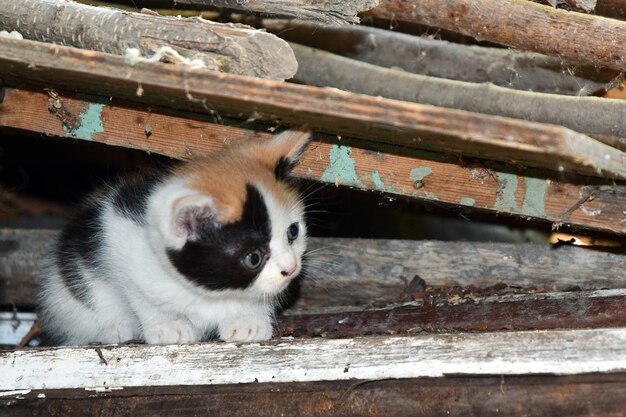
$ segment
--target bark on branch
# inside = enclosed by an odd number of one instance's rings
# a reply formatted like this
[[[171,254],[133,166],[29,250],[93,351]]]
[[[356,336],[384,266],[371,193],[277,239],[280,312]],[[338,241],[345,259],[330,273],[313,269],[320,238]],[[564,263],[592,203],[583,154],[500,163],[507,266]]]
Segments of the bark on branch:
[[[207,69],[244,75],[273,79],[291,78],[296,70],[297,64],[290,48],[284,41],[271,34],[242,25],[220,24],[197,18],[175,18],[127,12],[101,7],[94,7],[63,0],[24,0],[19,2],[0,0],[0,28],[9,31],[16,30],[28,39],[123,55],[128,48],[137,48],[143,56],[151,56],[160,51],[162,47],[170,47],[185,59],[200,59]]]
[[[328,24],[346,24],[359,22],[358,13],[371,9],[378,4],[378,0],[354,0],[348,1],[340,0],[238,0],[112,0],[119,3],[152,8],[168,8],[179,7],[196,9],[219,8],[228,8],[243,12],[252,12],[267,15],[310,20]]]
[[[421,0],[418,5],[412,0],[382,0],[379,6],[367,14],[375,17],[412,22],[449,30],[480,39],[520,49],[533,51],[559,57],[571,62],[622,70],[626,69],[626,22],[586,14],[571,12],[525,1],[511,0]]]
[[[464,45],[365,26],[322,26],[310,23],[267,19],[262,22],[265,28],[286,40],[328,51],[343,56],[387,68],[394,67],[413,73],[461,81],[479,83],[490,82],[496,85],[515,89],[567,95],[586,95],[610,88],[613,80],[620,74],[616,71],[608,70],[602,71],[587,67],[575,67],[557,58],[530,52],[517,51],[509,49]]]
[[[299,70],[294,79],[307,84],[323,87],[334,87],[353,92],[425,104],[546,123],[561,125],[585,134],[589,134],[606,143],[626,151],[626,127],[623,122],[626,115],[626,103],[622,100],[612,100],[593,97],[574,97],[517,91],[488,84],[477,84],[419,75],[372,65],[296,44],[291,44],[299,63]]]

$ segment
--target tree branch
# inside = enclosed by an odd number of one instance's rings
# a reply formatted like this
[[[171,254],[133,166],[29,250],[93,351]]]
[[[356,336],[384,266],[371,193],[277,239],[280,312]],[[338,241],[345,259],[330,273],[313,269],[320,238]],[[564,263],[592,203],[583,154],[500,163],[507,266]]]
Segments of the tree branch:
[[[144,57],[158,53],[164,47],[170,47],[187,60],[201,60],[207,69],[244,75],[273,79],[288,79],[296,72],[297,64],[289,47],[284,41],[268,33],[244,25],[220,24],[197,18],[183,19],[128,12],[107,8],[90,6],[63,0],[24,0],[19,2],[0,0],[0,27],[8,31],[17,30],[27,39],[49,42],[120,55],[124,55],[128,48],[137,48]],[[176,57],[169,56],[170,60],[176,61]]]
[[[622,100],[612,100],[593,97],[573,97],[518,91],[489,84],[476,84],[407,73],[393,69],[387,69],[296,44],[291,44],[300,65],[295,80],[308,84],[323,87],[333,87],[358,93],[475,112],[560,125],[595,137],[616,147],[626,150],[626,126],[622,122],[626,114],[626,103]]]
[[[590,15],[562,10],[526,1],[510,0],[421,0],[418,7],[412,0],[382,0],[379,6],[367,14],[374,17],[412,22],[453,31],[476,38],[524,50],[528,50],[558,57],[571,62],[615,69],[621,71],[626,69],[626,22]]]

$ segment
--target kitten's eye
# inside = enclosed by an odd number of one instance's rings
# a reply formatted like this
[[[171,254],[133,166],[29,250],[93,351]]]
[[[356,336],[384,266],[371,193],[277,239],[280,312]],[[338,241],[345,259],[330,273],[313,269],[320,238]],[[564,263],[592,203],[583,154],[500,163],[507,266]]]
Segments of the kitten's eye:
[[[299,232],[299,227],[298,223],[293,223],[288,227],[287,232],[288,241],[290,242],[290,243],[297,239]]]
[[[245,267],[250,270],[255,270],[259,268],[262,264],[264,259],[263,254],[260,250],[257,249],[249,253],[243,258],[242,262]]]

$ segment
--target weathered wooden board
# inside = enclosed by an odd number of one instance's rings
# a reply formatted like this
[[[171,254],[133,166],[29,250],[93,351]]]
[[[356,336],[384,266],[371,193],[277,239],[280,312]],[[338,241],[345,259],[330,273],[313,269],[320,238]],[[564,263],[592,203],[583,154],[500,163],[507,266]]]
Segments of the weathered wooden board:
[[[367,14],[375,17],[412,22],[462,33],[480,40],[486,40],[524,50],[529,50],[563,58],[567,61],[589,65],[611,68],[622,71],[626,68],[626,22],[592,15],[571,12],[535,3],[515,0],[423,0],[418,3],[408,0],[382,0],[379,6]]]
[[[288,311],[278,318],[278,327],[274,333],[283,336],[336,338],[391,334],[410,334],[422,332],[465,331],[535,330],[622,327],[626,327],[626,289],[586,292],[502,295],[484,297],[463,295],[463,291],[446,291],[442,293],[423,291],[412,295],[417,300],[389,307],[342,310],[338,308],[318,309],[318,312]]]
[[[622,417],[624,409],[624,392],[626,388],[626,374],[511,377],[505,376],[472,378],[450,376],[443,378],[367,381],[362,380],[329,382],[266,384],[246,384],[215,386],[156,387],[127,388],[96,393],[90,390],[29,390],[0,397],[0,411],[4,417],[73,416],[116,416],[121,415],[142,417],[251,416],[263,417],[290,416],[358,417],[376,415],[391,417],[435,417],[456,416],[479,417],[497,415],[527,417],[563,416],[574,417]]]
[[[419,274],[430,286],[468,286],[487,287],[502,283],[512,287],[543,288],[547,291],[561,291],[579,287],[584,290],[607,288],[613,289],[626,288],[626,255],[579,247],[563,246],[555,248],[548,245],[528,244],[509,244],[478,242],[450,242],[311,238],[309,244],[313,261],[306,278],[301,281],[301,298],[293,307],[303,309],[327,307],[369,305],[373,303],[391,303],[406,295],[407,287],[414,276]],[[50,252],[57,232],[52,230],[5,230],[0,230],[0,304],[32,305],[35,299],[39,272],[42,268],[43,261]]]
[[[84,389],[186,385],[211,385],[262,382],[303,382],[332,380],[437,377],[448,375],[567,375],[598,372],[609,373],[626,372],[626,328],[612,329],[532,331],[528,332],[464,333],[393,337],[377,336],[348,339],[283,340],[249,344],[209,343],[191,345],[74,347],[0,352],[0,390],[31,390],[77,388]]]
[[[158,63],[141,63],[130,67],[118,56],[23,40],[0,39],[0,77],[12,85],[23,83],[76,90],[161,105],[197,110],[218,117],[218,113],[245,118],[272,120],[297,125],[308,124],[311,128],[329,133],[347,135],[416,148],[427,149],[497,160],[511,161],[563,171],[621,178],[626,178],[626,153],[562,127],[385,99],[328,89],[284,83],[201,70],[191,70]]]
[[[503,166],[493,169],[483,164],[405,148],[370,144],[361,141],[355,146],[344,140],[334,144],[319,142],[309,148],[295,171],[296,176],[334,184],[410,197],[438,204],[453,205],[496,215],[501,213],[552,223],[556,229],[560,226],[622,234],[626,232],[626,215],[623,202],[626,197],[626,186],[609,181],[601,181],[590,178],[568,178],[549,173],[509,166]],[[162,109],[102,98],[61,94],[59,103],[44,93],[7,89],[5,100],[0,106],[0,125],[50,135],[80,139],[139,149],[180,158],[187,158],[214,151],[233,141],[270,137],[268,132],[243,128],[240,122],[226,120],[216,124],[213,118],[197,114],[174,112]],[[378,151],[368,150],[371,145]]]

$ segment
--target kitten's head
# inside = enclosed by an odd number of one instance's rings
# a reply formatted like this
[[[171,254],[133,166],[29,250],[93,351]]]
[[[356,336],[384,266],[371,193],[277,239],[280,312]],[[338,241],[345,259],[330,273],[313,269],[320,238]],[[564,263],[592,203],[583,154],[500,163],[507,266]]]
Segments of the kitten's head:
[[[275,136],[269,141],[255,141],[232,147],[205,160],[192,162],[181,169],[176,175],[185,179],[186,188],[190,191],[172,201],[171,216],[167,229],[168,256],[175,268],[186,278],[211,290],[238,289],[262,296],[279,294],[299,274],[306,245],[306,226],[304,216],[304,206],[295,188],[290,184],[288,175],[308,143],[310,135],[305,132],[291,130]]]

